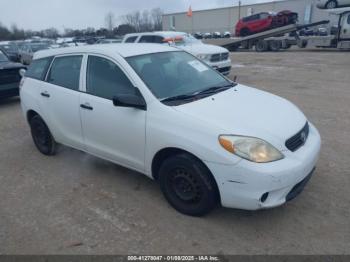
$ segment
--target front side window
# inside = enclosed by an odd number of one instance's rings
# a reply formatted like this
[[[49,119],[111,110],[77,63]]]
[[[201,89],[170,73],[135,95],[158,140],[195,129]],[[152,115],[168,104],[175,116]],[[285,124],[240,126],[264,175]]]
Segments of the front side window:
[[[350,26],[350,15],[348,15],[347,22]]]
[[[17,52],[18,50],[16,46],[17,45],[12,44],[10,45],[0,45],[0,49],[2,49],[6,51],[7,52]]]
[[[135,94],[135,88],[128,78],[120,68],[113,62],[107,59],[101,57],[93,56],[89,56],[88,60],[87,77],[87,93],[92,95],[111,100],[116,96],[122,94]]]
[[[79,90],[80,70],[81,70],[82,58],[84,56],[78,55],[80,56],[73,56],[59,57],[55,58],[49,73],[47,81],[52,84],[60,86],[73,90]]]
[[[157,98],[161,100],[172,97],[200,92],[209,88],[225,86],[231,83],[215,70],[200,61],[188,53],[180,51],[175,51],[173,52],[168,52],[149,54],[126,58],[127,61]]]
[[[28,69],[26,73],[26,77],[33,78],[39,80],[44,80],[48,68],[53,58],[54,57],[49,57],[47,58],[40,59],[36,60],[33,60]]]
[[[137,38],[137,36],[132,36],[134,37],[130,37],[126,39],[125,43],[134,43]]]

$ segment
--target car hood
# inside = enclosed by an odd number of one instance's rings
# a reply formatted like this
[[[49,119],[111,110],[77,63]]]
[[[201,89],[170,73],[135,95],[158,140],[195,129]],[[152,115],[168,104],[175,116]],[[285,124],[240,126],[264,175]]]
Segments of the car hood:
[[[286,150],[285,145],[286,141],[302,129],[307,120],[303,113],[294,105],[288,101],[275,95],[252,88],[241,85],[237,85],[236,87],[207,98],[190,103],[175,107],[173,109],[205,122],[209,125],[214,125],[222,130],[222,134],[228,134],[255,137],[263,139],[282,151]]]
[[[186,51],[195,55],[204,54],[213,54],[229,52],[228,50],[222,47],[200,43],[198,44],[194,44],[182,46],[180,48]]]
[[[9,61],[5,62],[0,62],[0,70],[5,69],[23,68],[26,66],[23,66],[23,65],[19,63],[16,63]]]

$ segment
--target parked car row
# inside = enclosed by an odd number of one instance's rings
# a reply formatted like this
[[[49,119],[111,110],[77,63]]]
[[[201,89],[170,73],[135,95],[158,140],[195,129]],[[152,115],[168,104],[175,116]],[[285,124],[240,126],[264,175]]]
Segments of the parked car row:
[[[25,65],[29,65],[31,62],[34,53],[38,51],[48,49],[52,49],[64,47],[68,47],[85,45],[90,44],[101,44],[120,43],[122,39],[114,39],[98,38],[88,37],[66,38],[61,38],[56,40],[39,38],[40,37],[35,37],[29,40],[21,41],[8,41],[0,42],[0,49],[8,56],[11,61],[15,62],[19,62]]]
[[[210,32],[205,33],[197,32],[194,34],[194,37],[198,39],[203,39],[220,38],[229,38],[231,37],[231,33],[227,31],[222,33],[217,31],[218,32],[208,33]]]

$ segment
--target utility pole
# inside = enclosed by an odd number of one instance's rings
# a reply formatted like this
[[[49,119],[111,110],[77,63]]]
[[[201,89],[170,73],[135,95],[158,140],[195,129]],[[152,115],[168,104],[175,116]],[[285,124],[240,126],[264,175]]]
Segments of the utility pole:
[[[241,19],[241,0],[239,0],[238,8],[238,12],[239,20]]]

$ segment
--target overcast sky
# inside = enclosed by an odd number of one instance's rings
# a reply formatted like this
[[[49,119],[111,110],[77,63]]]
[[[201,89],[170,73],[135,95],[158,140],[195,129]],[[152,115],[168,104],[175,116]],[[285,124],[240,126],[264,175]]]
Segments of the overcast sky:
[[[0,0],[0,23],[10,26],[15,23],[18,27],[26,29],[38,30],[51,27],[55,27],[61,31],[65,28],[77,28],[81,29],[89,27],[99,28],[105,26],[105,15],[111,10],[117,18],[127,13],[138,10],[149,9],[159,7],[167,13],[172,12],[178,12],[187,11],[191,4],[193,11],[202,9],[222,7],[237,4],[239,0]],[[270,0],[242,0],[242,4],[247,4],[270,1]],[[121,21],[116,20],[117,24]]]

